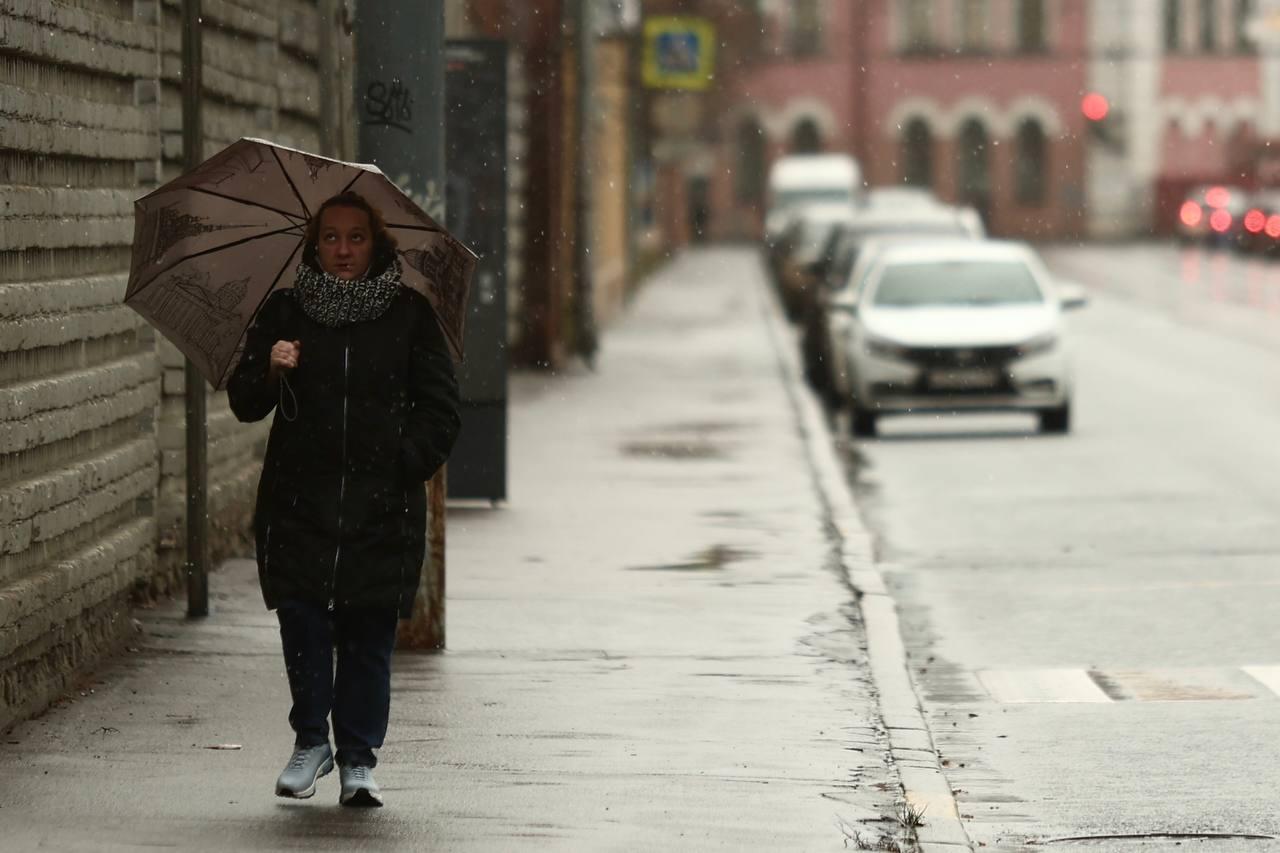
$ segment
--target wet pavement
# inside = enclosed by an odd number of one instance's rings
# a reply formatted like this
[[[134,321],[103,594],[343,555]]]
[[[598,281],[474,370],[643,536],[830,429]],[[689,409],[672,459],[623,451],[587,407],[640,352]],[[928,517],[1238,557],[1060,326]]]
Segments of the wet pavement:
[[[1275,571],[1280,549],[1280,503],[1274,483],[1280,464],[1280,355],[1275,326],[1280,300],[1280,264],[1149,245],[1053,249],[1046,254],[1055,271],[1086,283],[1095,302],[1071,319],[1076,359],[1075,422],[1070,436],[1039,436],[1030,416],[975,416],[886,420],[881,438],[855,446],[859,504],[876,539],[877,564],[899,606],[905,640],[937,748],[971,840],[989,849],[1190,847],[1230,850],[1272,848],[1280,831],[1273,793],[1280,779],[1275,744],[1280,708],[1280,582]]]
[[[648,282],[621,323],[608,333],[597,371],[515,376],[511,414],[510,501],[500,508],[454,507],[449,516],[448,652],[397,656],[390,733],[377,774],[389,805],[378,811],[338,808],[336,777],[327,777],[309,802],[273,798],[273,782],[291,748],[275,617],[262,609],[251,562],[233,560],[212,578],[213,614],[201,623],[185,622],[180,603],[143,613],[130,652],[53,710],[10,731],[0,756],[0,843],[4,850],[131,850],[145,848],[244,850],[842,850],[892,831],[886,820],[899,793],[865,660],[865,637],[795,410],[796,366],[778,353],[777,319],[753,253],[725,250],[686,255]]]

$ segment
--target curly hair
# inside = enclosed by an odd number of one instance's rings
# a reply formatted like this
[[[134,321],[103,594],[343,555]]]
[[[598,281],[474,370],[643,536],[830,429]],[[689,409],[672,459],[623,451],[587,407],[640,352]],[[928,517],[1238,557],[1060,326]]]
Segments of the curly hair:
[[[346,207],[361,210],[368,216],[373,240],[373,251],[369,271],[370,275],[380,274],[396,257],[397,241],[388,229],[382,215],[364,197],[353,191],[348,191],[329,198],[321,205],[308,222],[306,229],[302,261],[317,270],[322,269],[318,257],[319,228],[324,212],[333,207]]]

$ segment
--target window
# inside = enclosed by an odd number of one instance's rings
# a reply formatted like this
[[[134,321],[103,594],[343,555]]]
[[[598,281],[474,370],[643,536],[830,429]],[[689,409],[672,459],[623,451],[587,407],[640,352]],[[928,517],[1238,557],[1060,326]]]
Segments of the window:
[[[904,0],[905,48],[907,52],[928,52],[934,49],[932,10],[931,5],[932,0]]]
[[[792,153],[801,154],[820,153],[823,149],[823,145],[820,131],[816,123],[811,119],[804,119],[795,126],[792,135],[791,147]]]
[[[745,204],[758,204],[763,200],[764,194],[766,167],[765,161],[766,157],[765,142],[763,130],[754,119],[746,119],[739,125],[737,137],[738,162],[735,177],[735,193],[738,201]]]
[[[1017,31],[1018,49],[1025,53],[1034,53],[1046,51],[1046,37],[1045,5],[1043,0],[1019,0],[1018,10]]]
[[[821,38],[821,0],[793,0],[790,36],[790,51],[793,56],[804,57],[820,55],[822,49]]]
[[[1016,140],[1015,175],[1015,197],[1018,203],[1024,206],[1036,207],[1044,205],[1046,195],[1047,157],[1047,142],[1045,134],[1039,123],[1033,119],[1027,119],[1019,125]]]
[[[1201,50],[1205,52],[1214,52],[1217,48],[1217,33],[1216,0],[1199,0],[1199,42]]]
[[[872,303],[878,306],[909,308],[928,306],[973,307],[1038,304],[1045,302],[1045,295],[1030,268],[1021,260],[945,260],[924,262],[912,261],[886,264],[875,287]]]
[[[987,17],[986,0],[960,0],[960,24],[959,29],[961,41],[961,49],[966,52],[981,52],[987,49]]]
[[[1234,8],[1234,38],[1236,52],[1247,53],[1253,52],[1254,46],[1247,32],[1250,21],[1253,16],[1255,3],[1251,0],[1236,0]]]
[[[1181,48],[1181,0],[1164,0],[1163,11],[1163,28],[1164,44],[1166,52],[1173,53],[1178,52]]]
[[[912,186],[931,187],[933,182],[932,168],[933,138],[927,123],[921,118],[912,119],[906,126],[903,135],[902,168],[902,178],[904,183]]]
[[[969,119],[962,127],[958,136],[957,163],[957,194],[961,202],[975,207],[985,218],[989,210],[990,184],[988,138],[985,128],[978,119]]]

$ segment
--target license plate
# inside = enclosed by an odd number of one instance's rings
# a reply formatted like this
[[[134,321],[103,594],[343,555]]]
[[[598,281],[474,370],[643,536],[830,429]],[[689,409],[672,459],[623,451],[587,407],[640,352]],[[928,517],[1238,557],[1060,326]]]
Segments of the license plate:
[[[994,388],[1000,384],[1000,372],[994,369],[974,368],[960,369],[931,371],[928,378],[929,386],[934,389],[943,390],[968,390]]]

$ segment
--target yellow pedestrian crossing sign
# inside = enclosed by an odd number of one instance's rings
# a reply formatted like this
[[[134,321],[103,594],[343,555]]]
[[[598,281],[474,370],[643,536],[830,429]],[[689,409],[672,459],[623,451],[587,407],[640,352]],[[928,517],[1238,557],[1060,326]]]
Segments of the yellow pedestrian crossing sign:
[[[708,88],[713,75],[715,47],[714,28],[710,22],[701,18],[673,16],[647,18],[644,27],[645,44],[643,63],[643,77],[645,85],[650,88],[673,89],[700,91]]]

